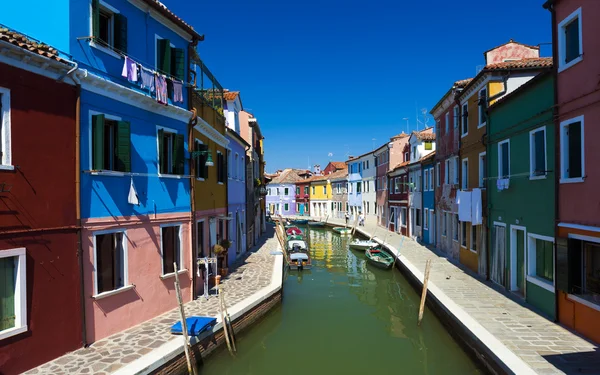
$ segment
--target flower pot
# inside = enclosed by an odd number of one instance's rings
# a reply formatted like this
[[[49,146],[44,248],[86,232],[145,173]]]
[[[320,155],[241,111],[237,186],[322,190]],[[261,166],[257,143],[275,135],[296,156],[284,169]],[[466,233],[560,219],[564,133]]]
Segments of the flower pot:
[[[220,273],[221,276],[223,277],[227,276],[228,272],[228,268],[221,268]]]

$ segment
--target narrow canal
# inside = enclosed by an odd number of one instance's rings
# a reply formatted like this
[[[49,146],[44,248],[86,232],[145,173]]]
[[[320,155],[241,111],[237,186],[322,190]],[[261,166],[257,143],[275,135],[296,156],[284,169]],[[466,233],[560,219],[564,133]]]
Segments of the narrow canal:
[[[432,313],[426,309],[422,327],[417,327],[419,296],[397,270],[380,270],[366,263],[364,252],[348,250],[349,237],[342,237],[326,229],[309,229],[310,245],[313,262],[313,270],[288,272],[285,280],[283,303],[258,323],[237,337],[238,354],[233,359],[225,348],[207,358],[199,373],[204,375],[221,374],[237,375],[328,374],[481,374],[474,363],[462,350]]]

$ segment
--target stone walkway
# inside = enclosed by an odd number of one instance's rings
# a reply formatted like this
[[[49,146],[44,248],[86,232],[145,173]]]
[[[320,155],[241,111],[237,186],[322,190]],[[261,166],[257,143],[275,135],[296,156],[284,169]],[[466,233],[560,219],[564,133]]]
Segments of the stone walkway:
[[[372,220],[366,220],[365,226],[357,228],[369,236],[375,233],[380,240],[386,238],[386,242],[393,246],[417,268],[424,273],[426,259],[433,259],[430,275],[430,280],[447,296],[535,371],[540,374],[557,374],[570,373],[600,374],[600,353],[598,345],[585,340],[576,334],[552,322],[532,311],[530,306],[523,301],[518,301],[492,284],[463,269],[461,265],[453,263],[443,256],[412,240],[405,237],[400,248],[401,235],[387,231]],[[328,222],[343,225],[343,220],[330,218]]]
[[[96,342],[87,348],[80,349],[26,372],[25,374],[84,374],[107,375],[115,371],[148,353],[176,337],[170,333],[170,327],[179,320],[179,309],[174,309],[167,313],[127,330]],[[268,225],[266,234],[261,237],[257,246],[247,253],[247,257],[241,259],[232,267],[232,271],[222,282],[227,307],[229,308],[270,284],[275,258],[270,252],[278,250],[278,242],[274,234],[273,227]],[[195,315],[213,316],[218,317],[218,298],[213,295],[207,299],[202,297],[185,305],[186,316]]]

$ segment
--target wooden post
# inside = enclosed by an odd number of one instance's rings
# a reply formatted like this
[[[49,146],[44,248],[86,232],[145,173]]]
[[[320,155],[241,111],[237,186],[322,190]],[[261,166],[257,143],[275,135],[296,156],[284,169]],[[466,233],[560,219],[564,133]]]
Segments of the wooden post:
[[[237,352],[234,335],[233,328],[233,327],[230,323],[230,317],[227,310],[224,297],[223,291],[221,291],[220,296],[220,305],[224,314],[224,321],[226,328],[227,326],[228,333],[230,337],[230,341],[232,348],[234,352]]]
[[[224,334],[227,346],[229,351],[232,356],[234,356],[228,332],[227,324],[224,317],[223,309],[221,303],[219,303],[219,311]],[[219,296],[219,300],[221,298],[220,283],[220,276],[216,275],[216,284]]]
[[[418,326],[420,326],[423,316],[425,303],[427,292],[427,288],[430,271],[431,265],[431,259],[428,259],[426,263],[422,293],[419,311],[418,320]]]
[[[184,341],[184,350],[186,358],[188,369],[188,374],[196,375],[196,368],[192,365],[189,347],[189,342],[184,308],[181,295],[181,292],[178,275],[178,270],[176,262],[174,262],[175,280],[176,295],[179,307],[180,312],[180,316]]]
[[[351,234],[352,234],[353,237],[354,234],[359,220],[359,216],[357,215],[355,219],[355,220]]]

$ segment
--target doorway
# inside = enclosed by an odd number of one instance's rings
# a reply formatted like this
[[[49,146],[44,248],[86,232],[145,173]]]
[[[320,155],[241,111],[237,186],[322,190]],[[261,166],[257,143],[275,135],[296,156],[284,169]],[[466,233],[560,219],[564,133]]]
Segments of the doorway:
[[[505,286],[505,269],[506,247],[506,228],[505,224],[495,222],[492,231],[492,244],[490,258],[490,279],[498,285]]]
[[[526,268],[525,263],[525,250],[526,228],[521,226],[511,225],[511,250],[510,259],[511,264],[510,271],[510,290],[523,297],[525,297],[525,272]]]

